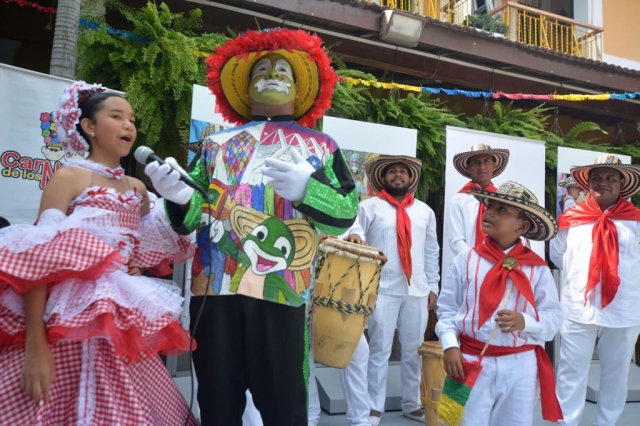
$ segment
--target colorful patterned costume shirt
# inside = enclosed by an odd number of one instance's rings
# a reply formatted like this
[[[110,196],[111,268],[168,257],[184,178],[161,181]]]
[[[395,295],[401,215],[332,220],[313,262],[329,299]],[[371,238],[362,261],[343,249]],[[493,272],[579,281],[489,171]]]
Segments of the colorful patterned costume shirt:
[[[334,140],[327,135],[302,126],[295,122],[254,122],[210,135],[203,145],[200,159],[190,175],[198,184],[209,189],[209,201],[195,192],[183,223],[179,226],[170,203],[167,210],[178,233],[188,233],[199,227],[197,253],[193,268],[192,292],[196,295],[241,294],[298,307],[306,301],[311,275],[317,256],[317,230],[329,235],[339,235],[348,229],[356,218],[358,198],[354,182],[341,152]],[[297,149],[316,170],[309,179],[304,200],[298,203],[284,199],[275,193],[262,174],[265,159],[272,158],[291,162],[291,149]],[[211,286],[207,293],[207,283],[210,278]]]

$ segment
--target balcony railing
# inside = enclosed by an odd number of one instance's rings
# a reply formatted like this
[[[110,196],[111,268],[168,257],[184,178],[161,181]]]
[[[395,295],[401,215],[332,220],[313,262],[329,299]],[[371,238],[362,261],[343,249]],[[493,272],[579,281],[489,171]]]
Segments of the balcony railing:
[[[492,16],[500,16],[503,23],[508,26],[509,30],[505,37],[518,42],[574,55],[580,57],[603,61],[602,40],[603,28],[576,21],[572,19],[509,1],[507,1],[489,13]],[[467,17],[472,12],[471,0],[360,0],[388,7],[417,14],[453,24],[468,26]]]
[[[602,40],[603,28],[576,21],[575,20],[511,2],[507,2],[489,13],[491,15],[500,15],[503,22],[509,26],[508,38],[525,44],[537,46],[586,58],[602,61]]]
[[[374,3],[383,6],[408,12],[417,14],[455,24],[462,25],[465,18],[470,14],[471,8],[471,2],[468,0],[379,0],[359,0],[370,3]]]

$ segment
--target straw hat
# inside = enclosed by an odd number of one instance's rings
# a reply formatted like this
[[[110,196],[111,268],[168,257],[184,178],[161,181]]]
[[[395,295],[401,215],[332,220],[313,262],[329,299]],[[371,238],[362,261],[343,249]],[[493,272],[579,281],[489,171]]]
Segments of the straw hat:
[[[571,175],[577,185],[586,191],[590,191],[589,184],[589,175],[591,170],[597,168],[611,168],[615,169],[621,173],[624,179],[624,184],[621,186],[620,193],[621,198],[628,198],[634,195],[640,191],[640,167],[628,164],[623,164],[621,160],[616,156],[612,154],[603,154],[596,158],[592,165],[582,166],[572,166],[570,170]]]
[[[247,97],[252,66],[261,58],[272,53],[276,53],[284,57],[291,65],[295,79],[297,95],[294,106],[294,117],[300,124],[312,127],[330,106],[333,89],[338,79],[330,64],[330,60],[322,46],[322,40],[316,35],[300,30],[279,28],[257,31],[248,31],[239,35],[218,48],[205,61],[208,66],[208,84],[225,119],[231,123],[242,124],[252,120],[251,100]]]
[[[302,270],[308,268],[315,257],[317,253],[317,237],[315,232],[304,219],[291,219],[283,221],[293,235],[295,246],[293,261],[288,265],[287,269],[294,271]],[[234,232],[238,237],[241,240],[251,233],[256,227],[272,217],[247,207],[237,205],[231,209],[230,218],[230,223]]]
[[[560,182],[557,186],[569,189],[567,188],[580,188],[580,187],[574,180],[570,175],[564,182]]]
[[[488,144],[476,144],[469,149],[471,150],[461,153],[455,154],[453,160],[453,165],[460,174],[470,179],[471,175],[468,171],[468,160],[475,155],[488,154],[492,156],[496,164],[496,167],[492,175],[493,178],[501,174],[506,167],[509,159],[509,149],[492,149]]]
[[[496,200],[513,206],[519,209],[530,219],[531,226],[526,234],[522,235],[526,238],[533,240],[543,241],[551,239],[557,232],[557,223],[552,214],[539,205],[537,197],[529,190],[523,186],[515,182],[507,181],[498,188],[497,192],[493,192],[474,188],[470,189],[471,193],[481,202],[486,204],[488,200]]]
[[[384,187],[384,176],[385,168],[395,163],[400,163],[406,166],[409,172],[410,178],[408,192],[413,193],[416,191],[421,171],[422,161],[416,158],[402,155],[395,156],[393,155],[379,155],[378,157],[372,165],[369,172],[369,180],[376,192],[380,192]]]

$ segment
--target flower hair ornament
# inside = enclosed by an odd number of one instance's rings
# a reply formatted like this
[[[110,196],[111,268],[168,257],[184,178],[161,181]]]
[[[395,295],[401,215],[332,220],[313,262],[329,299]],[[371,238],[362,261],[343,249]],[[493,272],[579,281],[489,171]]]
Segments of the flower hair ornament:
[[[106,92],[108,90],[99,84],[88,84],[83,81],[76,81],[65,89],[58,102],[58,107],[54,114],[55,121],[59,139],[67,155],[78,154],[82,156],[89,150],[89,144],[77,130],[77,125],[80,121],[81,115],[79,104],[90,96],[96,93]]]

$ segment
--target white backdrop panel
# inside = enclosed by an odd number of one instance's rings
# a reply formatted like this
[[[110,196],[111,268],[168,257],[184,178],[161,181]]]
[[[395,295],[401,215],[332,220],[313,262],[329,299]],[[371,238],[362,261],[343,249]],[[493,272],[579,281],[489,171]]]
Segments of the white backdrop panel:
[[[375,153],[389,155],[405,155],[415,157],[417,144],[417,129],[412,129],[392,126],[333,117],[325,116],[323,119],[322,131],[336,140],[341,149],[346,149],[364,152]]]
[[[480,143],[488,144],[493,148],[505,148],[510,150],[510,160],[504,172],[492,181],[497,188],[505,181],[513,181],[523,185],[534,193],[544,207],[545,161],[545,149],[544,142],[540,141],[447,126],[446,143],[445,200],[450,200],[469,180],[459,174],[453,166],[453,158],[456,153],[468,151],[471,146]],[[448,229],[444,226],[443,249],[442,277],[446,276],[454,256],[450,248],[446,237]],[[538,255],[544,258],[544,243],[531,241],[531,247]],[[445,216],[447,212],[448,203],[445,203]]]
[[[592,164],[597,157],[603,154],[603,152],[577,149],[571,148],[557,147],[557,170],[556,193],[556,202],[555,209],[556,219],[562,213],[561,200],[565,197],[567,190],[559,186],[560,183],[565,181],[570,175],[570,168],[573,166],[580,166]],[[626,155],[617,155],[623,163],[631,164],[631,157]],[[583,202],[587,195],[586,191],[582,191],[576,202]]]

